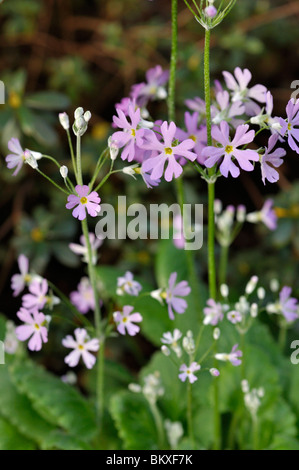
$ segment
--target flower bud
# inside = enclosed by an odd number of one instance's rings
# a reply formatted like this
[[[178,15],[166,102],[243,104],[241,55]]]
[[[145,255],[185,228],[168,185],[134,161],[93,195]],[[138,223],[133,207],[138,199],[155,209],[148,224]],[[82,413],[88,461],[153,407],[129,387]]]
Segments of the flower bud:
[[[59,113],[59,120],[62,127],[66,130],[68,130],[70,126],[69,119],[69,117],[67,113],[65,112],[61,113]]]
[[[221,334],[220,330],[218,327],[214,329],[213,332],[213,338],[214,340],[218,340],[220,338],[220,334]]]
[[[60,173],[63,179],[66,179],[68,174],[68,170],[67,166],[64,165],[60,167]]]

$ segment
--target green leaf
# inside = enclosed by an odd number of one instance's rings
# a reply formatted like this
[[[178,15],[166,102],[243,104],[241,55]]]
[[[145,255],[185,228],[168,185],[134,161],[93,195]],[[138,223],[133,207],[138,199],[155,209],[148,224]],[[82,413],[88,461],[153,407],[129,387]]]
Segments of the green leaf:
[[[96,426],[94,410],[90,404],[80,395],[78,391],[63,382],[58,378],[32,363],[27,362],[14,365],[12,372],[13,378],[18,388],[29,398],[37,412],[51,423],[60,426],[71,434],[85,441],[87,441],[93,437],[96,432]]]
[[[48,110],[64,110],[68,108],[70,104],[70,102],[67,96],[61,93],[53,91],[42,91],[44,92],[39,92],[26,96],[25,100],[25,104],[30,107],[37,109]]]
[[[48,147],[55,146],[57,143],[57,136],[55,131],[51,125],[49,124],[37,114],[33,115],[32,131],[32,135],[40,144]]]
[[[124,443],[124,448],[127,450],[158,450],[157,439],[157,434],[153,418],[150,411],[148,404],[142,396],[125,391],[126,392],[121,392],[113,396],[110,402],[110,411],[115,422],[120,437]]]
[[[6,364],[5,366],[0,366],[0,382],[1,388],[0,415],[9,421],[19,432],[40,445],[45,437],[54,429],[52,425],[46,422],[34,409],[29,399],[24,395],[19,393],[17,389],[12,382],[8,367]]]
[[[0,416],[0,450],[36,450],[36,444],[32,441],[19,433],[17,429],[6,420]]]
[[[47,450],[53,450],[57,449],[62,450],[91,450],[91,448],[83,441],[73,437],[74,436],[67,435],[60,431],[56,430],[48,434],[43,440],[42,445],[42,449]]]

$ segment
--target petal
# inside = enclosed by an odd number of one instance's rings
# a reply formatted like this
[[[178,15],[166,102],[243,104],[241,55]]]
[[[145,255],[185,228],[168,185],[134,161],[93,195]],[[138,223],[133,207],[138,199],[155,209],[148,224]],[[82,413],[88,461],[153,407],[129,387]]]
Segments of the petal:
[[[76,349],[73,351],[65,357],[64,362],[70,366],[68,367],[75,367],[78,363],[80,359],[81,353],[79,350]]]

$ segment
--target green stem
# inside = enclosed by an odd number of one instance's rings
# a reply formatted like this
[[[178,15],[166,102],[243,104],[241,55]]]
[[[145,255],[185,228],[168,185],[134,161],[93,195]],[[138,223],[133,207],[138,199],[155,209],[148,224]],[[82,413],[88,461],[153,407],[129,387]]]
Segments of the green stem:
[[[195,446],[194,442],[193,423],[192,404],[192,386],[190,382],[188,382],[187,393],[187,413],[188,433],[189,437],[193,450]]]
[[[100,171],[102,167],[105,162],[106,158],[109,154],[109,149],[106,148],[101,154],[98,160],[95,170],[94,174],[91,181],[89,185],[90,189],[91,191]]]
[[[163,422],[161,415],[157,406],[156,403],[153,403],[149,402],[150,407],[152,414],[153,415],[157,431],[158,438],[158,442],[159,450],[161,450],[164,448],[165,440],[165,435],[164,431]]]
[[[76,152],[77,156],[77,165],[76,163],[77,169],[77,179],[78,185],[83,185],[82,171],[81,160],[81,136],[78,135],[77,138]]]
[[[258,450],[259,448],[259,431],[258,420],[257,416],[253,416],[252,421],[252,435],[253,449],[251,450]]]
[[[69,130],[68,129],[66,130],[67,134],[68,140],[71,156],[73,168],[74,173],[77,183],[77,170],[75,157],[73,147],[71,138]]]
[[[178,0],[171,0],[171,18],[172,30],[171,49],[170,72],[169,84],[168,95],[168,115],[169,121],[175,121],[175,97],[176,75],[177,58],[178,44],[178,25],[177,21],[178,5]]]
[[[50,182],[58,189],[69,196],[70,192],[66,190],[56,183],[48,176],[40,170],[38,169],[40,168],[36,168],[36,171],[40,174]]]
[[[227,270],[228,258],[229,250],[229,246],[227,245],[221,245],[220,259],[219,268],[219,286],[226,283]]]
[[[282,353],[284,352],[286,342],[287,334],[287,326],[286,324],[282,324],[280,327],[278,341],[279,347]]]
[[[214,211],[215,189],[215,182],[209,182],[208,185],[208,268],[209,286],[210,298],[215,300],[217,295],[216,280],[215,249],[215,218]],[[211,100],[210,77],[210,30],[205,30],[204,64],[204,85],[206,109],[207,141],[207,146],[212,146],[212,140],[211,129],[212,125],[211,120]],[[221,445],[221,421],[219,409],[219,380],[214,380],[213,384],[214,394],[214,450],[220,449]],[[215,173],[215,169],[211,168],[208,173],[211,178]],[[217,352],[217,342],[215,342],[215,355]]]

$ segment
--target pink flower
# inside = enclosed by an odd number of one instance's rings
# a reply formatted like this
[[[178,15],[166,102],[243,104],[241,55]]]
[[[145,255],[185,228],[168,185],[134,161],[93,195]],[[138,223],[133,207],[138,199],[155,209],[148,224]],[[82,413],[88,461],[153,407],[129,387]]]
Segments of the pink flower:
[[[86,330],[78,328],[74,331],[75,340],[71,335],[66,336],[62,341],[62,345],[67,348],[73,349],[73,351],[65,357],[65,363],[69,365],[69,367],[74,367],[78,364],[81,357],[82,357],[83,361],[88,369],[91,369],[94,365],[96,361],[96,357],[89,352],[98,352],[100,345],[98,338],[91,339],[89,338]]]
[[[206,16],[210,18],[214,18],[217,14],[217,9],[212,5],[210,5],[206,7],[204,11]]]
[[[237,350],[238,344],[235,344],[233,347],[231,352],[227,354],[228,353],[217,353],[215,356],[216,359],[222,361],[229,361],[234,366],[239,366],[242,362],[243,361],[239,359],[240,356],[241,358],[243,354],[241,350]]]
[[[299,99],[295,102],[293,99],[288,102],[286,109],[287,117],[287,121],[281,118],[280,120],[280,124],[282,128],[280,132],[283,137],[287,131],[288,143],[291,149],[298,153],[299,153],[299,148],[298,144],[299,140]]]
[[[229,93],[225,90],[220,90],[216,95],[216,100],[218,105],[220,109],[213,105],[211,108],[212,118],[212,123],[218,125],[224,120],[231,123],[235,128],[245,121],[241,119],[236,119],[236,116],[242,116],[245,111],[245,107],[241,101],[237,101],[230,103],[230,98]]]
[[[179,377],[182,382],[185,382],[187,378],[191,384],[198,380],[194,373],[195,372],[201,369],[201,366],[196,362],[192,362],[189,367],[185,364],[182,365],[179,370],[182,372],[178,377]]]
[[[291,287],[285,286],[284,286],[281,291],[279,295],[280,299],[280,308],[283,315],[288,323],[295,321],[298,317],[298,302],[296,298],[291,297],[292,290]]]
[[[12,176],[16,176],[22,167],[25,161],[29,158],[35,162],[42,157],[42,153],[27,150],[23,150],[18,139],[16,138],[11,138],[8,143],[9,150],[13,153],[6,156],[7,167],[10,169],[16,168]]]
[[[138,296],[140,291],[142,290],[142,287],[140,283],[134,280],[133,275],[131,272],[127,271],[123,277],[121,277],[117,278],[117,287],[118,285],[117,294],[122,296],[125,292],[130,295],[134,296]]]
[[[209,371],[210,373],[213,377],[217,377],[221,375],[220,374],[219,370],[215,368],[211,368]]]
[[[182,281],[175,285],[177,277],[177,273],[175,272],[170,275],[168,287],[166,291],[166,301],[168,305],[168,311],[170,319],[174,320],[174,315],[173,310],[179,314],[183,314],[188,306],[186,300],[179,297],[184,297],[190,294],[191,289],[186,281]]]
[[[182,129],[177,128],[176,136],[178,140],[183,141],[187,139],[192,139],[195,143],[193,150],[197,155],[197,161],[202,164],[204,163],[204,159],[201,155],[202,151],[207,145],[207,134],[206,127],[202,126],[199,129],[198,125],[199,113],[195,112],[192,114],[186,111],[185,116],[185,123],[186,131],[180,130]],[[185,162],[187,160],[181,159]],[[182,161],[179,163],[183,163]]]
[[[82,314],[86,314],[90,309],[93,310],[95,309],[95,303],[93,290],[90,283],[89,278],[83,277],[77,287],[78,290],[71,292],[70,297],[72,304],[76,306],[76,307]]]
[[[165,99],[167,96],[167,92],[164,86],[167,82],[169,77],[169,71],[164,71],[160,65],[157,65],[156,67],[149,69],[146,73],[146,77],[147,83],[141,83],[133,86],[132,88],[131,97],[136,100],[136,102],[139,107],[143,107],[147,105],[148,101],[156,99]]]
[[[116,143],[119,148],[123,148],[121,156],[121,160],[128,160],[130,163],[134,158],[138,147],[140,148],[143,143],[144,129],[139,129],[138,126],[141,120],[140,109],[138,108],[134,111],[135,104],[131,101],[128,107],[128,113],[131,123],[130,123],[122,110],[118,107],[116,108],[118,116],[113,116],[113,121],[116,126],[123,129],[122,131],[118,131],[113,134],[110,138]]]
[[[32,309],[36,309],[40,310],[44,307],[48,299],[47,295],[48,289],[48,284],[46,278],[41,280],[34,280],[29,286],[29,290],[30,294],[26,294],[22,297],[23,307],[30,310]]]
[[[251,80],[252,76],[251,72],[247,69],[242,70],[240,67],[236,67],[234,72],[234,76],[230,73],[226,71],[222,72],[228,89],[232,92],[232,102],[241,101],[244,103],[246,113],[251,116],[255,116],[260,112],[260,108],[255,101],[257,101],[261,103],[265,103],[266,99],[266,94],[267,90],[265,86],[261,85],[256,85],[251,88],[248,87],[249,83]]]
[[[210,298],[207,302],[208,307],[205,307],[203,310],[205,317],[203,322],[205,325],[210,324],[214,326],[218,324],[219,322],[223,320],[223,307],[219,302],[215,302],[215,300],[211,299]]]
[[[260,212],[261,221],[266,225],[269,230],[275,230],[277,226],[277,216],[275,211],[273,208],[273,200],[269,199],[264,203],[264,204]]]
[[[16,274],[12,276],[11,283],[11,287],[14,292],[13,291],[13,296],[17,296],[22,292],[29,281],[30,281],[31,277],[28,273],[29,266],[29,262],[27,257],[25,255],[21,254],[18,258],[18,265],[20,270],[20,274]]]
[[[214,147],[210,146],[205,148],[201,154],[206,157],[205,164],[206,167],[211,168],[221,159],[220,170],[223,176],[228,177],[229,172],[235,178],[241,174],[239,169],[232,159],[234,157],[237,161],[242,169],[246,171],[251,171],[255,168],[250,161],[259,161],[259,155],[256,151],[248,149],[242,150],[237,148],[253,141],[255,134],[254,130],[248,131],[249,127],[247,124],[238,126],[236,132],[234,139],[231,142],[229,135],[229,126],[227,122],[224,121],[220,123],[220,129],[216,125],[212,129],[212,137],[221,144],[221,147]]]
[[[74,252],[75,254],[82,255],[85,262],[88,263],[88,250],[86,244],[85,236],[81,234],[80,241],[81,244],[70,243],[69,246],[70,250]],[[93,264],[96,264],[97,260],[97,249],[103,244],[103,240],[99,238],[96,238],[94,234],[93,233],[89,233],[89,239],[92,251],[92,258]]]
[[[171,122],[168,127],[168,124],[165,120],[161,126],[161,131],[164,142],[158,140],[155,133],[153,132],[148,133],[146,137],[147,139],[143,146],[143,148],[148,150],[157,151],[158,155],[152,157],[143,162],[142,169],[145,172],[151,172],[151,177],[153,180],[157,180],[162,177],[165,165],[167,162],[167,166],[164,177],[166,181],[170,182],[173,178],[178,178],[181,174],[183,170],[181,165],[177,162],[176,157],[183,157],[192,161],[196,160],[197,156],[196,153],[189,151],[195,147],[195,142],[191,139],[186,140],[177,145],[173,145],[173,141],[177,130],[175,123]]]
[[[240,312],[234,310],[232,311],[231,311],[227,314],[227,318],[232,324],[236,324],[242,322],[242,316]]]
[[[271,183],[276,183],[279,179],[279,174],[273,167],[277,168],[282,165],[283,161],[282,157],[286,156],[286,152],[283,148],[278,148],[273,151],[273,147],[274,148],[278,140],[279,136],[277,135],[273,135],[269,138],[268,147],[265,152],[261,159],[261,166],[262,180],[265,185],[265,180],[267,180]]]
[[[71,209],[75,208],[72,213],[73,217],[83,220],[86,218],[86,209],[90,216],[95,217],[97,216],[101,209],[100,203],[101,199],[96,191],[92,191],[89,195],[89,187],[86,185],[77,185],[75,188],[77,195],[69,195],[67,201],[66,208]]]
[[[135,307],[129,306],[124,306],[122,312],[118,311],[113,313],[114,322],[118,323],[117,328],[118,332],[124,336],[127,332],[130,336],[134,336],[140,331],[140,327],[134,324],[136,322],[141,322],[143,319],[140,313],[135,313],[131,314],[134,308]]]
[[[16,327],[16,335],[19,341],[25,341],[30,338],[28,345],[29,350],[33,351],[37,351],[41,350],[43,343],[47,343],[48,339],[47,335],[48,335],[47,329],[45,325],[46,323],[46,318],[44,314],[40,312],[35,307],[31,313],[24,308],[22,306],[20,310],[17,314],[18,318],[26,324]]]

